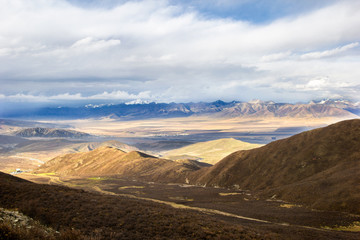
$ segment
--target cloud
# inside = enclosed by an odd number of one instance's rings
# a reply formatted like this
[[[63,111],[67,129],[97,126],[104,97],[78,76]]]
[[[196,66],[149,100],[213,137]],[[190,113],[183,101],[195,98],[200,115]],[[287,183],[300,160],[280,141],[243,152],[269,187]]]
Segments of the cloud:
[[[23,53],[27,51],[29,51],[29,49],[25,47],[18,47],[14,48],[0,48],[0,57],[3,56],[15,56]]]
[[[130,94],[127,92],[123,91],[119,91],[107,92],[105,90],[105,92],[87,97],[87,99],[118,99],[122,100],[141,99],[151,99],[150,91],[141,92],[137,94]]]
[[[306,91],[315,91],[320,90],[326,88],[330,86],[329,78],[327,77],[317,77],[319,78],[309,80],[306,84],[300,84],[296,85],[296,88],[299,89]]]
[[[68,93],[63,93],[65,94],[60,94],[52,96],[33,96],[34,98],[39,100],[40,101],[47,100],[45,101],[54,100],[73,100],[71,101],[78,100],[83,100],[85,99],[82,95],[81,93],[72,94]]]
[[[261,61],[264,62],[265,62],[277,61],[285,59],[291,56],[292,54],[291,50],[286,52],[274,53],[275,54],[266,55],[261,57]]]
[[[93,95],[84,96],[80,93],[71,94],[67,93],[49,96],[41,95],[23,94],[23,93],[12,95],[8,95],[0,94],[0,99],[2,99],[11,102],[41,102],[62,101],[72,101],[95,100],[118,100],[122,101],[127,100],[148,99],[151,100],[152,96],[150,95],[150,91],[142,92],[137,93],[139,94],[131,94],[127,92],[123,91],[119,91],[107,92],[105,92]]]
[[[332,49],[324,51],[320,51],[307,53],[300,56],[300,58],[305,60],[310,59],[317,59],[331,57],[337,56],[348,51],[349,50],[355,48],[359,46],[359,42],[354,42],[341,47],[339,47]]]
[[[72,45],[71,44],[71,48],[89,52],[95,51],[99,51],[112,47],[120,45],[121,41],[117,39],[103,40],[95,40],[91,37],[87,37],[77,41]]]
[[[303,95],[305,87],[318,90],[311,91],[314,96],[317,91],[325,90],[333,93],[337,90],[320,82],[306,83],[320,76],[329,76],[332,82],[346,82],[350,86],[355,86],[360,77],[358,48],[360,36],[360,3],[356,1],[334,1],[330,4],[289,15],[277,16],[275,20],[256,24],[243,19],[228,18],[217,15],[210,17],[199,8],[193,8],[179,1],[175,4],[169,0],[109,1],[112,7],[99,7],[94,0],[92,6],[74,5],[62,0],[15,0],[0,0],[0,60],[0,93],[10,99],[27,99],[31,101],[31,96],[49,101],[61,101],[66,99],[83,100],[100,98],[119,99],[149,98],[176,101],[210,100],[214,98],[229,98],[247,100],[241,98],[290,98],[298,93],[298,98],[312,98]],[[231,9],[231,1],[214,1],[225,9]],[[200,1],[196,1],[194,6],[201,5]],[[240,4],[250,4],[250,0]]]

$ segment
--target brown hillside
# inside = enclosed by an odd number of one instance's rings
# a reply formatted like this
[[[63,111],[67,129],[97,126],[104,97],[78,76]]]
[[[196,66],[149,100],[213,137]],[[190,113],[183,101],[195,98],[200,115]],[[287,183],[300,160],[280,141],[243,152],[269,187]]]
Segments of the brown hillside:
[[[34,219],[65,234],[57,239],[97,239],[101,240],[118,239],[215,239],[280,239],[277,235],[264,233],[259,233],[241,226],[222,222],[208,215],[182,209],[176,209],[166,205],[137,199],[93,193],[61,186],[35,184],[0,172],[0,208],[16,209]],[[25,238],[3,227],[1,218],[0,223],[0,239],[52,239],[49,232],[46,238],[42,237],[35,231],[30,232],[29,238]],[[28,231],[25,227],[17,227],[16,230]],[[69,228],[71,234],[66,234]]]
[[[198,171],[192,180],[199,184],[205,184],[213,186],[232,187],[259,191],[268,196],[276,194],[277,198],[306,204],[319,209],[337,210],[360,213],[360,119],[340,122],[327,127],[304,132],[289,138],[273,142],[260,148],[244,151],[238,151],[228,156],[212,167]]]
[[[192,164],[157,158],[137,151],[133,151],[128,153],[118,149],[110,147],[101,147],[86,153],[78,153],[68,154],[54,158],[46,163],[36,170],[39,173],[55,173],[64,176],[106,176],[115,175],[123,177],[129,177],[139,179],[144,179],[154,181],[161,181],[165,182],[176,181],[184,182],[189,171],[199,170],[200,166],[195,163]]]

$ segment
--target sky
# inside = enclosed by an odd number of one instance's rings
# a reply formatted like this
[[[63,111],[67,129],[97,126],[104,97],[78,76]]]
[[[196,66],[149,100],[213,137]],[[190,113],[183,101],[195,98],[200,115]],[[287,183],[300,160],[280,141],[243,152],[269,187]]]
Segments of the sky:
[[[278,102],[304,102],[327,98],[360,101],[360,0],[272,0],[101,0],[0,0],[0,91],[0,107],[20,105],[63,105],[79,103],[116,103],[140,100],[163,102],[190,102],[224,100],[248,101],[253,99],[270,100]]]

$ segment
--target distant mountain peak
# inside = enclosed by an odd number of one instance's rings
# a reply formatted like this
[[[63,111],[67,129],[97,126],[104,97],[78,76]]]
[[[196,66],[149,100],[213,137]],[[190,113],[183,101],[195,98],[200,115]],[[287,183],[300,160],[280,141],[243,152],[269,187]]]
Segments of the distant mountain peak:
[[[258,99],[255,99],[251,100],[247,103],[254,104],[267,104],[269,105],[276,104],[275,102],[270,100],[271,101],[265,101]]]
[[[255,99],[251,100],[247,103],[254,104],[260,104],[265,103],[265,102],[259,99]]]
[[[215,105],[226,105],[227,103],[221,100],[217,100],[212,103]]]

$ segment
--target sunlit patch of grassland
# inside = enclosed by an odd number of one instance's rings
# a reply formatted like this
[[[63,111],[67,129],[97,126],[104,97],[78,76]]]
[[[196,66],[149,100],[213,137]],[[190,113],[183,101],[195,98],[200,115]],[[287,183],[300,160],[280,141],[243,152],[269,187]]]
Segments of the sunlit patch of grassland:
[[[241,193],[238,193],[234,192],[232,193],[219,193],[220,196],[228,196],[241,195]]]
[[[189,201],[193,201],[195,200],[190,198],[184,197],[169,197],[169,199],[174,200]]]
[[[302,207],[300,205],[292,204],[281,204],[280,207],[284,208],[288,208],[291,209],[289,208]]]
[[[110,180],[110,178],[104,177],[91,177],[86,179],[89,179],[87,180],[99,181]]]
[[[195,159],[199,158],[203,162],[211,164],[215,164],[223,158],[232,153],[239,150],[247,150],[255,148],[262,146],[261,144],[254,144],[238,140],[231,138],[224,138],[205,142],[201,142],[193,144],[178,149],[170,150],[172,151],[163,152],[164,156],[174,160],[183,158],[184,159]]]
[[[1,173],[2,172],[9,174],[15,171],[15,169],[13,168],[4,168],[6,169],[1,169]]]
[[[125,186],[117,188],[120,190],[125,189],[141,189],[145,187],[143,186]]]
[[[352,225],[346,226],[340,226],[330,227],[326,226],[322,227],[324,229],[340,231],[345,231],[356,232],[360,232],[360,222],[358,221],[356,221],[351,224]]]
[[[54,172],[50,172],[48,173],[34,173],[34,175],[41,176],[53,176],[57,174]]]

